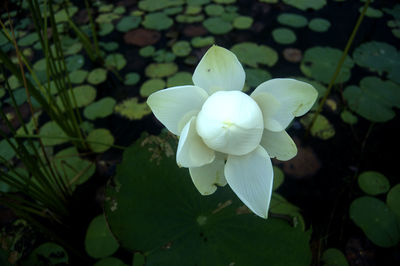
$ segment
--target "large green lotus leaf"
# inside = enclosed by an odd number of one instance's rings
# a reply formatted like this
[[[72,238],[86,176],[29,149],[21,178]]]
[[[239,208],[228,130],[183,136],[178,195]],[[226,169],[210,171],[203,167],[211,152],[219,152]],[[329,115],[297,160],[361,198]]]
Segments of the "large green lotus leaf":
[[[386,200],[386,202],[389,208],[394,212],[397,217],[398,223],[400,227],[400,184],[396,184],[389,192],[387,195]]]
[[[349,105],[350,109],[368,120],[375,122],[385,122],[395,117],[395,112],[391,109],[394,107],[400,108],[400,86],[393,82],[389,81],[384,81],[376,77],[365,77],[360,82],[360,87],[352,86],[346,87],[343,94]]]
[[[116,177],[107,185],[105,211],[111,230],[125,249],[145,252],[147,256],[146,265],[234,265],[310,265],[311,255],[308,245],[310,234],[291,226],[284,220],[273,218],[265,220],[258,217],[248,211],[229,187],[219,188],[217,192],[209,196],[201,196],[194,186],[187,169],[176,166],[174,153],[176,142],[167,140],[163,137],[150,136],[141,139],[125,150],[122,163],[117,167]]]
[[[94,174],[95,170],[95,164],[87,160],[81,158],[78,152],[75,147],[71,147],[60,151],[52,158],[55,169],[69,182],[68,185],[70,185],[72,190],[74,190],[76,186],[85,182]]]
[[[68,264],[68,255],[63,247],[55,243],[47,242],[34,249],[27,259],[27,260],[23,261],[22,265],[26,266],[47,265],[63,265]]]
[[[152,63],[146,67],[145,72],[146,76],[150,77],[151,78],[161,78],[170,76],[174,74],[178,71],[178,66],[174,63]]]
[[[116,27],[118,31],[125,32],[137,28],[141,21],[141,17],[137,16],[125,16],[127,17],[123,17],[118,23]]]
[[[388,207],[385,203],[378,199],[371,197],[365,196],[356,199],[351,203],[349,213],[350,211],[350,217],[356,225],[360,227],[369,239],[375,244],[382,247],[390,247],[395,245],[399,242],[400,236],[399,228],[397,224],[395,215]]]
[[[347,266],[349,265],[344,254],[339,249],[333,248],[329,248],[323,252],[321,259],[324,263],[323,266]]]
[[[390,190],[390,184],[387,178],[382,174],[378,172],[374,171],[366,171],[361,173],[358,177],[358,182],[359,186],[366,194],[371,195],[377,195],[385,193]]]
[[[151,12],[164,9],[168,7],[183,5],[186,2],[183,0],[162,0],[164,1],[156,0],[142,0],[140,1],[139,2],[139,8],[143,10]]]
[[[307,49],[305,53],[300,67],[302,72],[307,76],[324,83],[329,84],[330,81],[336,69],[340,59],[342,55],[342,51],[338,49],[329,47],[320,47],[318,46]],[[351,69],[354,64],[352,59],[348,56],[346,56],[340,72],[337,78],[336,77],[335,83],[343,83],[349,80],[351,73]]]
[[[103,118],[108,116],[112,114],[116,102],[113,98],[109,97],[104,97],[98,101],[94,102],[86,107],[85,108],[83,113],[86,118],[92,120],[99,118]]]
[[[269,66],[273,66],[278,60],[278,53],[270,47],[249,42],[245,42],[234,45],[230,50],[238,57],[239,61],[243,63],[252,67],[257,68],[259,64],[264,64]]]
[[[225,34],[229,32],[233,29],[233,27],[231,23],[226,21],[219,17],[210,17],[203,21],[203,25],[210,33],[218,35],[219,34]]]
[[[96,258],[104,258],[109,256],[113,254],[119,248],[119,244],[114,238],[108,228],[106,220],[104,215],[99,215],[92,220],[87,230],[85,238],[85,248],[87,252],[91,257]]]
[[[389,78],[395,81],[400,83],[399,71],[400,69],[400,54],[395,47],[387,43],[374,41],[370,41],[372,42],[365,43],[361,45],[354,50],[353,55],[354,60],[357,64],[361,66],[377,72],[381,75],[385,72],[387,72]]]
[[[290,13],[281,13],[277,18],[278,22],[283,25],[289,26],[297,28],[305,27],[308,23],[308,22],[307,18],[301,15]]]
[[[109,149],[111,144],[112,146],[114,143],[114,138],[110,131],[108,129],[100,128],[94,130],[90,132],[87,138],[88,143],[92,151],[97,153],[101,153]]]
[[[107,67],[112,67],[118,69],[116,70],[120,70],[126,66],[127,62],[123,55],[119,53],[115,53],[113,54],[109,54],[105,59],[105,63]]]
[[[167,29],[173,25],[173,20],[166,15],[165,13],[161,12],[154,12],[156,13],[151,13],[146,15],[142,23],[145,28],[157,30],[163,30]]]
[[[134,97],[125,100],[115,106],[114,111],[119,114],[131,120],[138,120],[151,113],[151,109],[149,107],[146,103],[140,103],[138,102],[138,98]]]
[[[308,9],[312,9],[316,10],[320,9],[324,6],[325,6],[327,1],[325,0],[283,0],[284,3],[292,6],[304,11]]]

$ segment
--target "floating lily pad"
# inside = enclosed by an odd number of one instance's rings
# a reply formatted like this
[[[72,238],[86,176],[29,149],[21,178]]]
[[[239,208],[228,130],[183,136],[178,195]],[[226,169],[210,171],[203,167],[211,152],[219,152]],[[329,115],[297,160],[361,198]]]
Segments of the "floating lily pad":
[[[157,51],[153,54],[153,57],[154,61],[161,63],[165,62],[165,63],[169,62],[173,62],[174,61],[176,57],[175,54],[170,52],[165,49],[161,49]]]
[[[119,45],[117,42],[109,42],[105,43],[103,42],[99,42],[99,45],[105,49],[107,51],[114,51],[118,49]]]
[[[384,202],[372,197],[365,196],[358,198],[351,203],[350,208],[350,217],[356,225],[360,227],[368,238],[375,244],[382,247],[390,247],[395,245],[399,242],[400,236],[399,228],[397,224],[395,215]]]
[[[225,34],[231,31],[233,28],[232,24],[226,21],[219,17],[210,17],[212,18],[207,18],[207,19],[203,21],[203,25],[210,33],[218,35],[219,34]]]
[[[68,264],[68,255],[63,247],[55,243],[47,242],[34,249],[27,259],[24,261],[23,265],[57,265]]]
[[[400,184],[397,184],[391,189],[387,195],[386,202],[389,208],[394,212],[397,217],[398,223],[400,226]]]
[[[216,3],[223,4],[231,4],[236,2],[236,0],[212,0]]]
[[[381,75],[385,72],[389,73],[388,74],[388,78],[400,84],[400,77],[399,73],[400,69],[400,54],[395,47],[387,43],[381,42],[373,41],[371,42],[365,43],[356,48],[353,54],[354,61],[361,66],[377,72]]]
[[[275,41],[276,42],[280,44],[290,44],[295,42],[297,38],[296,37],[295,33],[291,30],[286,28],[277,28],[272,31],[272,36]]]
[[[200,195],[193,185],[187,169],[177,167],[175,157],[167,151],[173,150],[170,143],[160,138],[162,145],[152,144],[150,136],[148,141],[141,139],[125,151],[122,162],[117,169],[117,174],[113,184],[107,187],[105,210],[110,229],[120,242],[121,246],[130,250],[140,251],[146,255],[146,265],[228,265],[233,262],[237,265],[309,265],[311,261],[311,253],[308,246],[310,234],[291,226],[284,220],[273,218],[263,220],[248,212],[228,187],[220,188],[217,193],[206,197]],[[245,241],[246,245],[237,245]],[[165,157],[166,152],[170,157]]]
[[[304,11],[308,9],[311,9],[318,10],[320,9],[327,4],[326,0],[283,0],[284,3],[292,6]]]
[[[89,71],[80,69],[81,70],[76,70],[72,72],[69,73],[69,78],[71,82],[72,83],[77,84],[81,84],[86,78],[88,74],[88,72]]]
[[[273,66],[278,60],[278,55],[276,51],[269,47],[264,45],[258,45],[254,43],[247,42],[243,42],[235,45],[230,50],[238,57],[239,61],[243,63],[252,67],[257,68],[259,64],[264,64],[269,66]]]
[[[71,18],[72,17],[78,12],[78,8],[75,6],[71,6],[64,9],[62,9],[55,13],[54,18],[56,23],[65,22],[67,22],[68,18],[68,14]]]
[[[189,42],[185,41],[179,41],[173,44],[175,45],[172,46],[172,50],[175,55],[180,57],[184,57],[190,54],[190,53],[192,49]]]
[[[152,79],[145,81],[142,85],[140,89],[140,95],[143,97],[147,97],[154,92],[158,91],[159,90],[164,89],[166,84],[164,80],[160,79]]]
[[[170,7],[182,5],[186,2],[183,0],[162,0],[164,1],[156,0],[142,0],[140,1],[139,2],[139,8],[143,10],[151,12],[164,9]]]
[[[94,85],[97,85],[104,82],[106,80],[107,76],[107,70],[102,68],[95,68],[97,69],[93,69],[89,74],[87,80],[88,82]]]
[[[113,98],[109,97],[104,97],[98,101],[94,102],[86,107],[85,108],[83,113],[85,117],[91,120],[94,120],[98,118],[103,118],[108,116],[112,114],[116,102]]]
[[[98,34],[101,36],[105,36],[111,33],[114,29],[114,25],[110,22],[108,23],[102,23],[99,25],[100,29],[99,28]]]
[[[395,117],[395,113],[392,109],[393,107],[400,108],[400,86],[390,81],[384,81],[376,77],[365,77],[360,82],[360,86],[349,86],[345,88],[343,95],[347,101],[351,110],[363,117],[374,122],[385,122]]]
[[[74,55],[67,57],[65,60],[66,66],[68,71],[71,72],[80,69],[84,65],[85,61],[83,56],[81,55]]]
[[[202,11],[202,7],[198,5],[197,6],[193,5],[188,5],[185,11],[185,14],[190,15],[194,15],[198,14]],[[180,13],[179,11],[178,13]]]
[[[118,70],[120,70],[126,66],[127,62],[123,55],[119,53],[115,53],[113,54],[109,54],[105,59],[105,63],[107,67],[110,67],[115,68]]]
[[[333,126],[326,117],[320,114],[319,114],[312,127],[310,131],[311,135],[319,138],[325,140],[332,138],[335,134],[335,130]],[[308,127],[312,121],[313,117],[314,117],[314,113],[310,113],[300,119],[301,123],[306,127]]]
[[[103,13],[105,14],[101,14],[94,20],[99,24],[108,23],[112,23],[114,19],[115,20],[118,19],[122,16],[121,15],[114,13]]]
[[[28,46],[32,45],[37,41],[39,40],[38,35],[36,32],[33,32],[19,39],[17,43],[20,46]]]
[[[145,72],[146,76],[150,77],[151,78],[160,78],[167,77],[172,75],[178,71],[178,66],[174,63],[152,63],[146,67]]]
[[[186,85],[193,85],[192,76],[192,74],[188,72],[177,72],[177,73],[167,79],[167,87],[181,86]]]
[[[118,31],[125,32],[129,31],[138,27],[141,21],[141,17],[137,16],[125,16],[127,17],[123,17],[118,23],[116,27]]]
[[[205,46],[210,46],[215,43],[215,40],[213,36],[209,36],[205,37],[197,36],[198,37],[194,37],[191,41],[192,46],[196,48],[207,47]]]
[[[95,263],[94,266],[129,266],[126,264],[121,260],[117,258],[113,257],[108,257],[100,260]],[[139,266],[143,266],[144,265],[144,261],[143,263]],[[137,264],[133,265],[136,266],[136,265]]]
[[[342,54],[342,51],[338,49],[329,47],[321,47],[317,46],[312,48],[307,49],[302,60],[300,68],[303,73],[307,76],[324,83],[329,84],[330,81],[336,69]],[[354,65],[353,60],[347,55],[343,64],[340,72],[338,76],[335,81],[335,83],[343,83],[349,80],[351,74],[351,70]]]
[[[220,5],[214,4],[210,4],[205,7],[205,11],[208,16],[219,16],[224,13],[224,7]]]
[[[117,104],[114,109],[115,112],[131,120],[138,120],[147,115],[151,113],[151,110],[146,103],[140,103],[138,102],[138,98],[134,97],[126,100],[121,103]]]
[[[329,248],[323,252],[321,259],[324,263],[323,265],[326,266],[347,266],[349,265],[344,254],[339,249],[333,248]]]
[[[108,12],[112,12],[113,8],[114,10],[114,5],[112,4],[102,4],[104,5],[100,5],[98,9],[99,12],[103,13]]]
[[[40,128],[40,134],[42,138],[43,145],[48,146],[52,146],[64,143],[69,141],[66,134],[64,132],[57,124],[57,123],[53,121],[50,121],[46,123]]]
[[[181,14],[177,16],[176,17],[176,21],[180,23],[189,23],[187,24],[193,23],[200,22],[204,20],[204,15],[201,14],[197,15],[185,15]]]
[[[312,30],[316,32],[324,32],[328,30],[330,28],[331,24],[328,20],[320,18],[314,18],[309,22],[308,27]]]
[[[187,4],[190,6],[199,6],[210,3],[211,0],[187,0]]]
[[[93,152],[100,153],[101,153],[109,149],[111,144],[112,146],[114,142],[114,137],[108,129],[100,128],[92,131],[91,131],[87,137],[88,144],[90,148]]]
[[[71,55],[79,53],[83,47],[82,43],[75,41],[74,43],[70,44],[66,47],[63,46],[64,54],[67,55]]]
[[[379,18],[383,16],[383,12],[378,9],[376,9],[372,7],[369,6],[366,11],[365,16],[372,18]],[[364,7],[360,7],[359,10],[360,14],[362,12],[363,8]]]
[[[161,12],[154,12],[156,13],[151,13],[146,15],[143,20],[142,25],[146,28],[156,30],[163,30],[167,29],[173,25],[173,20],[166,15],[165,13]]]
[[[46,58],[42,58],[40,59],[33,64],[33,69],[37,71],[45,71],[47,66],[46,65]]]
[[[123,6],[117,6],[113,11],[113,13],[122,15],[122,14],[126,12],[126,8]]]
[[[27,97],[25,88],[21,88],[13,91],[13,95],[15,99],[17,106],[19,106],[25,102],[27,101]],[[13,103],[11,97],[10,97],[6,99],[5,98],[4,103],[14,104]]]
[[[96,97],[96,92],[95,88],[89,85],[84,85],[73,88],[71,94],[70,90],[68,94],[71,102],[74,106],[75,101],[73,100],[75,98],[76,102],[76,107],[81,107],[86,106],[92,102],[93,102]],[[65,109],[60,96],[57,96],[56,100],[56,104],[61,108],[61,110],[65,111]],[[74,98],[73,97],[72,93],[73,93],[74,94]]]
[[[7,141],[8,140],[3,139],[1,140],[0,141],[0,158],[3,158],[8,161],[9,160],[11,160],[15,155],[16,154],[14,150]],[[15,139],[11,139],[11,144],[12,142],[15,146],[16,142]]]
[[[163,10],[164,13],[168,15],[175,15],[181,13],[182,13],[183,9],[183,7],[181,6],[176,6],[178,7],[174,7],[168,8]],[[190,7],[186,8],[189,9],[189,8]]]
[[[305,27],[308,23],[308,22],[307,18],[301,15],[290,13],[281,13],[277,18],[278,22],[283,25],[289,26],[297,28]]]
[[[372,171],[365,171],[358,176],[358,184],[362,191],[363,190],[366,194],[371,195],[377,195],[382,194],[388,192],[390,188],[390,184],[387,178],[382,174],[378,172]]]
[[[268,71],[261,69],[245,68],[246,78],[246,84],[251,87],[254,88],[255,88],[262,83],[272,78],[271,74]]]
[[[87,230],[85,238],[85,248],[87,252],[91,257],[96,258],[104,258],[109,256],[116,252],[119,247],[119,245],[112,235],[109,229],[104,215],[99,215],[92,220]]]
[[[237,29],[248,29],[252,26],[253,22],[253,18],[248,16],[237,16],[239,17],[235,17],[233,21],[233,27]]]
[[[357,115],[356,117],[352,112],[351,112],[347,110],[343,110],[345,111],[342,111],[340,115],[343,122],[344,122],[348,124],[353,125],[357,123],[358,121]]]
[[[140,75],[139,74],[134,72],[130,72],[125,75],[125,79],[124,84],[127,85],[134,85],[138,83],[140,79]]]
[[[155,51],[156,51],[154,46],[146,46],[144,47],[139,50],[139,54],[143,57],[150,57],[154,55]]]

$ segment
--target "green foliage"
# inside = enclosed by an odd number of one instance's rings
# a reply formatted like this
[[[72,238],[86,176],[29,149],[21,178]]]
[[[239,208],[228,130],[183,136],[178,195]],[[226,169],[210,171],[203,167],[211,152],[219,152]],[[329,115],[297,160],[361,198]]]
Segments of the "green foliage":
[[[325,0],[283,0],[284,3],[292,6],[304,11],[308,9],[312,9],[316,10],[320,9],[324,6],[325,6],[327,1]]]
[[[68,141],[67,137],[63,130],[53,121],[50,121],[46,123],[40,128],[40,134],[42,137],[42,141],[44,145],[48,146],[52,146],[64,143]]]
[[[328,31],[329,27],[330,29],[331,24],[328,20],[321,18],[314,18],[309,22],[308,27],[312,30],[316,32],[323,32]]]
[[[228,187],[219,189],[214,195],[203,197],[197,192],[191,181],[187,170],[176,166],[175,157],[172,152],[176,146],[159,137],[150,136],[141,139],[125,151],[122,163],[118,166],[116,179],[107,186],[105,211],[111,230],[125,248],[141,251],[146,254],[146,265],[187,265],[191,264],[204,265],[226,265],[232,262],[242,265],[266,264],[271,265],[310,265],[311,255],[308,244],[310,234],[291,226],[285,221],[274,218],[262,220],[249,213]],[[244,241],[247,245],[237,245]]]
[[[307,18],[301,15],[290,13],[281,13],[277,18],[278,22],[283,25],[298,28],[305,27],[308,23],[308,22]]]
[[[384,202],[372,197],[364,196],[353,201],[350,206],[350,217],[356,225],[360,227],[368,238],[375,244],[382,247],[388,247],[395,246],[399,242],[400,236],[399,227],[397,224],[395,215]]]
[[[160,79],[149,79],[143,83],[140,89],[140,95],[143,97],[147,97],[151,95],[152,93],[162,89],[165,89],[166,83],[164,80]]]
[[[97,85],[102,83],[106,80],[107,76],[107,70],[102,68],[95,68],[97,69],[93,69],[89,74],[87,78],[87,80],[90,84]]]
[[[145,75],[151,78],[161,78],[170,76],[174,74],[178,71],[178,66],[174,63],[152,63],[145,68]]]
[[[324,263],[323,265],[326,266],[347,266],[349,265],[344,254],[338,249],[334,248],[330,248],[326,250],[323,252],[321,259]]]
[[[190,54],[190,53],[192,49],[189,42],[185,41],[179,41],[173,44],[175,45],[172,46],[172,50],[175,55],[179,57],[184,57]]]
[[[166,15],[165,13],[161,12],[154,12],[156,13],[151,13],[146,15],[143,20],[142,24],[145,28],[157,30],[164,30],[170,28],[173,24],[173,20]]]
[[[233,23],[234,28],[243,30],[244,29],[248,29],[252,26],[253,22],[253,18],[252,18],[248,16],[239,16],[234,18]]]
[[[32,252],[29,256],[28,259],[24,261],[23,266],[49,265],[53,265],[68,264],[68,255],[63,247],[55,243],[48,242],[41,245],[34,250]]]
[[[399,226],[400,226],[400,184],[396,184],[389,192],[387,195],[386,202],[388,206],[395,215],[396,215]]]
[[[116,102],[113,98],[109,97],[104,97],[98,101],[94,102],[86,107],[85,108],[83,113],[86,118],[92,120],[94,120],[98,118],[104,118],[112,114]]]
[[[366,194],[371,195],[377,195],[385,193],[389,191],[390,187],[390,185],[388,179],[382,174],[378,172],[372,171],[365,171],[358,176],[358,182],[359,186]]]
[[[278,56],[277,52],[268,46],[262,45],[258,45],[254,43],[248,42],[245,42],[234,45],[231,50],[238,58],[240,62],[246,65],[256,68],[258,67],[258,64],[264,64],[269,66],[273,66],[278,60]]]
[[[124,262],[117,258],[113,257],[108,257],[100,260],[95,263],[94,266],[128,266],[128,265],[124,263]]]
[[[191,41],[191,45],[196,48],[204,47],[209,46],[210,46],[215,43],[215,40],[213,36],[209,36],[205,37],[197,36],[198,37],[194,37]]]
[[[277,43],[282,44],[291,44],[295,42],[297,38],[295,34],[292,30],[285,28],[277,28],[272,31],[272,36]]]
[[[140,75],[139,74],[134,72],[130,72],[125,75],[125,79],[124,84],[127,85],[134,85],[138,83],[140,79]]]
[[[192,78],[192,74],[188,72],[177,72],[172,76],[168,77],[166,87],[170,87],[186,85],[193,85]]]
[[[113,54],[109,54],[105,59],[105,65],[110,68],[114,68],[118,70],[120,70],[124,68],[126,66],[127,62],[123,55],[119,53],[115,53]]]
[[[116,26],[117,30],[122,32],[126,32],[130,30],[134,29],[138,27],[141,21],[141,17],[135,16],[126,16],[121,19]]]
[[[326,117],[320,114],[318,114],[317,118],[312,126],[310,131],[311,135],[319,138],[325,140],[332,138],[335,134],[335,130],[333,126]],[[300,120],[303,125],[307,128],[311,123],[314,116],[314,113],[308,113],[308,114],[301,118]]]
[[[134,97],[125,100],[115,106],[114,111],[119,114],[131,120],[138,120],[147,115],[151,113],[151,110],[146,103],[140,103],[138,102],[138,98]]]
[[[101,153],[109,149],[111,144],[112,146],[114,142],[114,137],[108,129],[100,128],[99,129],[95,129],[89,133],[86,140],[88,141],[90,149],[94,152],[99,153]]]
[[[262,83],[272,78],[271,74],[267,71],[262,69],[256,68],[245,68],[246,78],[246,84],[251,87],[254,88],[255,88]]]
[[[211,33],[217,35],[226,34],[232,30],[233,28],[232,24],[231,23],[226,21],[219,17],[210,17],[203,21],[203,26]]]
[[[96,258],[104,258],[109,256],[116,252],[119,247],[119,245],[112,235],[109,229],[104,215],[99,215],[92,220],[87,230],[85,240],[85,248],[87,252],[91,257]]]

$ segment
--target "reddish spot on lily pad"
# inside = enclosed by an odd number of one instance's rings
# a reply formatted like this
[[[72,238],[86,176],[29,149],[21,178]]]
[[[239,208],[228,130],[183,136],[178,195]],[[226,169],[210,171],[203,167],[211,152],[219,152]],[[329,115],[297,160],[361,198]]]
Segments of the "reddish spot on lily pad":
[[[136,45],[141,47],[149,45],[152,45],[158,42],[161,37],[161,34],[157,31],[145,29],[139,28],[141,29],[136,29],[128,32],[124,35],[124,39],[127,44],[131,44]]]
[[[183,31],[184,35],[188,37],[192,37],[201,36],[207,34],[207,30],[201,25],[189,25],[185,27]]]
[[[294,48],[287,48],[283,50],[283,55],[286,60],[293,63],[296,63],[301,61],[303,56],[301,50]]]

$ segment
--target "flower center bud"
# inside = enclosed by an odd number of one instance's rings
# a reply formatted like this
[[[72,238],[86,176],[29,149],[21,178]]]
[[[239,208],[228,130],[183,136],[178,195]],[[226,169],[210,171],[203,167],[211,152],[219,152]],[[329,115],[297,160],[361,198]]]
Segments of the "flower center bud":
[[[264,129],[262,113],[259,107],[255,101],[245,93],[238,91],[218,91],[210,96],[203,105],[201,110],[198,115],[196,121],[196,126],[197,132],[207,146],[216,151],[233,155],[244,155],[254,150],[259,145]]]

